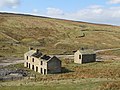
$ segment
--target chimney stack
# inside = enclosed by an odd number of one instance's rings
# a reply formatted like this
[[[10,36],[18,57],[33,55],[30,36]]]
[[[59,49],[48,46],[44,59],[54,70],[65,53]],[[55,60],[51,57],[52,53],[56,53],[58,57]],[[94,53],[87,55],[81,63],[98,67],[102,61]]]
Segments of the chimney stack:
[[[33,48],[31,47],[29,47],[29,50],[33,50]]]
[[[36,49],[36,53],[39,53],[39,49]]]
[[[84,50],[83,46],[81,49],[82,50]]]

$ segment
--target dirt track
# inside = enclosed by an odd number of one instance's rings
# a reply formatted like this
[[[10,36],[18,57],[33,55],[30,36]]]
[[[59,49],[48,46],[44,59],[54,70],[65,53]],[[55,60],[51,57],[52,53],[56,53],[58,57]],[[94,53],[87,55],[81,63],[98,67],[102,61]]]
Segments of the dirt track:
[[[24,63],[24,60],[22,59],[4,59],[6,60],[1,60],[0,67],[4,67],[10,65],[19,64],[20,63]]]
[[[0,67],[4,67],[5,66],[17,64],[24,63],[24,60],[22,59],[4,59],[6,60],[1,60],[0,65]],[[115,56],[103,55],[102,56],[98,56],[97,59],[97,61],[110,60],[120,60],[120,57]],[[73,59],[74,57],[74,55],[55,55],[56,57],[64,59]],[[95,51],[96,53],[101,52],[113,50],[119,50],[120,48],[115,48],[113,49],[107,49],[99,50]],[[53,56],[52,54],[51,56]]]
[[[120,50],[120,48],[115,48],[111,49],[107,49],[97,50],[95,51],[96,53],[100,52],[111,51],[116,50]]]

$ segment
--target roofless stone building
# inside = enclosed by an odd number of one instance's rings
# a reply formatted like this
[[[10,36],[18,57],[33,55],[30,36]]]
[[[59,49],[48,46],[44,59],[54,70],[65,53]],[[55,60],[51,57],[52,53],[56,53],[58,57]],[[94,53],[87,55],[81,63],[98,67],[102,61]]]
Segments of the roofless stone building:
[[[46,74],[60,73],[61,71],[61,61],[55,56],[51,56],[43,55],[38,49],[36,50],[30,49],[30,51],[26,52],[24,55],[25,62],[24,63],[24,67],[26,67],[40,73],[45,75]]]
[[[87,50],[81,49],[83,50],[77,50],[74,54],[74,63],[82,64],[85,63],[89,63],[97,61],[96,60],[96,53],[92,50]]]

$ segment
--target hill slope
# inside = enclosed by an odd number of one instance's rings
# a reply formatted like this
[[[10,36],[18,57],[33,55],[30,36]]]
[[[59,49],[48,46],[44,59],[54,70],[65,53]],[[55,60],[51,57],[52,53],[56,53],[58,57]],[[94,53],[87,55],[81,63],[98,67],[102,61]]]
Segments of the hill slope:
[[[40,50],[46,53],[55,54],[72,53],[72,51],[82,47],[87,48],[98,49],[111,48],[115,48],[120,47],[120,27],[116,26],[95,24],[82,22],[78,22],[66,20],[52,19],[53,18],[37,17],[28,15],[20,15],[14,14],[0,13],[0,56],[22,56],[24,52],[26,52],[27,51],[29,46],[33,46],[31,47],[42,49]]]

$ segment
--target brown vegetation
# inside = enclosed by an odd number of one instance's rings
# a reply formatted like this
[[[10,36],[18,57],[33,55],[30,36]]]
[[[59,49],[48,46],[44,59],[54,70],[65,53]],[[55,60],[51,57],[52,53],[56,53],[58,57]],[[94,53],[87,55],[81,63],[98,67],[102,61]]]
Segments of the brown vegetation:
[[[109,82],[104,82],[100,88],[100,90],[120,90],[120,81],[113,81]]]
[[[78,22],[66,20],[53,19],[49,18],[41,17],[37,17],[29,15],[25,15],[9,14],[6,13],[6,14],[1,13],[0,16],[0,47],[3,45],[5,45],[5,47],[10,47],[9,50],[9,51],[13,50],[15,52],[22,53],[22,54],[27,51],[28,47],[31,46],[37,48],[39,48],[46,53],[46,52],[52,54],[64,54],[64,52],[71,54],[72,52],[70,51],[76,50],[81,47],[88,48],[96,49],[113,48],[119,47],[120,37],[119,32],[120,34],[120,27],[116,26],[107,25],[95,24],[88,23],[82,22]],[[20,57],[21,55],[14,53],[7,53],[7,51],[2,52],[4,53],[0,53],[0,55],[5,56],[13,55],[13,54]],[[80,38],[75,38],[78,37]],[[12,43],[12,47],[11,45]],[[16,45],[17,43],[17,47]]]

